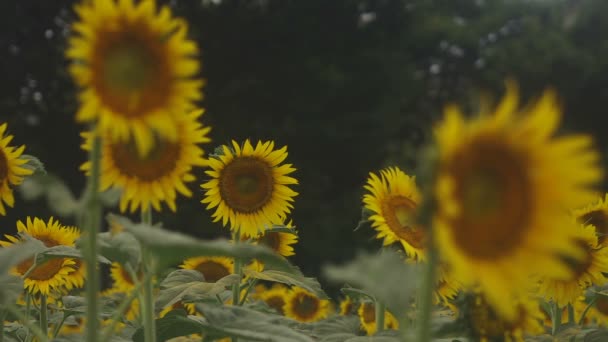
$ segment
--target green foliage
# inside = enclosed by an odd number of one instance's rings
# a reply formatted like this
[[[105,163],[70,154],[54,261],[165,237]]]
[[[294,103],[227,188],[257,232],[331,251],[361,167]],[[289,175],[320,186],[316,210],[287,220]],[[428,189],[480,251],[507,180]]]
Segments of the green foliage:
[[[113,262],[118,262],[123,265],[129,265],[133,270],[137,270],[141,260],[141,249],[138,241],[131,233],[125,232],[112,233],[112,231],[98,234],[98,242],[101,254],[103,255]]]
[[[249,276],[253,278],[263,280],[275,282],[301,287],[309,291],[322,299],[327,299],[328,297],[322,289],[317,279],[310,277],[305,277],[295,266],[290,272],[286,272],[275,270],[266,270],[259,272],[252,270],[245,270],[245,275]]]

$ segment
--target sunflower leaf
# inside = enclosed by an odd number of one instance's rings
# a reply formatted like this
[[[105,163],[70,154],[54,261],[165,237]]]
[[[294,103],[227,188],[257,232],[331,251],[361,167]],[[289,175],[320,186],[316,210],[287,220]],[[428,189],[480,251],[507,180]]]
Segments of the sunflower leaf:
[[[286,233],[298,236],[298,231],[297,233],[296,227],[288,227],[284,225],[273,225],[272,227],[264,231],[264,234],[273,233]]]
[[[54,258],[71,258],[82,259],[83,257],[82,253],[74,247],[62,245],[50,247],[37,253],[35,259],[35,265],[37,266],[42,264]],[[103,256],[98,255],[97,261],[102,263],[109,264],[112,262]]]
[[[11,246],[0,248],[0,274],[7,274],[10,268],[33,256],[38,252],[45,249],[44,243],[28,236],[24,236],[25,241],[19,243]]]
[[[327,299],[328,297],[322,289],[320,284],[317,279],[310,277],[306,277],[295,267],[293,272],[284,272],[276,270],[266,270],[259,272],[252,270],[244,270],[245,275],[256,279],[277,282],[289,285],[297,286],[305,289],[311,292],[321,299]]]
[[[46,170],[43,162],[42,162],[36,157],[32,155],[27,154],[23,154],[19,157],[22,159],[27,160],[26,164],[22,165],[23,168],[29,169],[35,172],[36,173],[40,172],[41,173],[46,174]]]
[[[54,175],[45,173],[43,174],[36,174],[26,178],[18,188],[22,196],[27,200],[34,200],[40,197],[45,196],[49,207],[52,211],[63,217],[71,216],[77,212],[82,207],[76,199],[66,184],[59,178]]]
[[[113,262],[117,262],[123,265],[130,265],[132,269],[137,270],[141,261],[141,250],[140,245],[136,238],[131,234],[127,232],[119,232],[117,233],[106,232],[98,234],[98,242],[102,256],[103,255]]]
[[[228,287],[239,282],[239,276],[235,274],[229,275],[220,279],[214,283],[210,283],[204,282],[204,278],[200,272],[193,270],[185,270],[181,269],[170,273],[167,277],[160,285],[161,289],[155,305],[159,311],[166,307],[171,306],[183,300],[187,302],[194,301],[206,298],[214,298]]]
[[[211,241],[206,241],[194,238],[181,233],[171,231],[160,227],[139,223],[134,223],[124,217],[110,214],[109,219],[121,225],[145,246],[151,250],[156,259],[157,264],[160,269],[163,269],[180,262],[190,257],[201,256],[221,256],[235,258],[239,258],[245,260],[258,259],[266,264],[280,269],[286,271],[294,272],[294,267],[290,265],[286,259],[275,253],[270,249],[264,246],[255,245],[243,243],[236,244],[224,239],[219,239]]]

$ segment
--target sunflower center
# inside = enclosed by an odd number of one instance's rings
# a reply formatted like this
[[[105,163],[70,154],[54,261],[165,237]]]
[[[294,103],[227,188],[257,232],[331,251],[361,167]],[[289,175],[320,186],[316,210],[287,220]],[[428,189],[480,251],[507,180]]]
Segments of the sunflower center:
[[[0,184],[4,182],[8,177],[8,160],[6,156],[4,151],[0,148]]]
[[[230,208],[242,213],[249,213],[256,212],[267,204],[272,198],[274,187],[274,179],[272,169],[266,162],[254,157],[237,157],[233,161],[226,165],[220,176],[220,193],[222,198]]]
[[[264,234],[259,240],[260,243],[272,249],[273,250],[278,252],[280,245],[280,237],[278,232],[271,232]]]
[[[94,54],[91,59],[92,77],[92,82],[100,97],[101,102],[117,114],[129,117],[140,117],[155,109],[167,104],[171,91],[170,87],[172,80],[169,64],[170,55],[167,46],[158,32],[153,32],[144,22],[134,22],[128,23],[123,20],[115,25],[108,25],[103,32],[97,33],[99,38],[92,50]]]
[[[294,299],[295,303],[294,308],[294,313],[300,317],[306,319],[312,318],[316,314],[319,309],[319,299],[307,294],[300,294]]]
[[[197,265],[195,269],[201,273],[204,277],[206,282],[216,282],[220,279],[230,274],[229,270],[223,265],[219,263],[212,261],[204,261]]]
[[[282,315],[284,315],[284,308],[285,302],[284,300],[281,296],[278,295],[267,298],[264,302],[269,306],[274,309]]]
[[[63,265],[65,258],[54,258],[42,264],[37,266],[32,272],[30,272],[27,278],[32,280],[41,281],[48,280],[54,277],[61,269]],[[24,261],[17,265],[17,272],[22,275],[23,275],[31,268],[34,263],[34,256]],[[56,246],[60,244],[59,242],[47,236],[42,237],[35,237],[43,243],[47,247],[51,247]]]
[[[116,168],[124,175],[148,182],[157,181],[170,174],[174,171],[180,156],[181,149],[179,143],[173,143],[157,138],[153,148],[146,156],[140,156],[136,149],[135,144],[131,141],[127,143],[115,143],[110,146],[110,154]]]
[[[424,231],[413,222],[413,214],[416,207],[416,203],[407,197],[397,195],[390,197],[387,201],[382,204],[382,210],[386,215],[387,224],[394,233],[400,238],[404,240],[413,247],[418,249],[424,247],[425,239]]]
[[[529,186],[529,180],[524,167],[526,161],[511,147],[489,140],[482,139],[472,143],[469,149],[453,159],[448,167],[456,182],[455,199],[461,205],[462,211],[450,225],[455,228],[454,237],[461,249],[473,257],[492,260],[509,254],[521,243],[530,225],[533,195]]]
[[[364,302],[363,307],[362,317],[365,323],[374,323],[375,321],[375,307],[373,304],[369,303],[365,303]]]
[[[581,219],[584,224],[588,224],[592,225],[596,228],[596,232],[598,236],[598,244],[602,244],[605,240],[608,233],[608,217],[603,210],[596,210],[586,214],[581,217]]]
[[[573,272],[572,279],[578,279],[587,272],[593,263],[593,257],[591,254],[591,250],[589,246],[584,240],[580,239],[576,239],[575,243],[577,246],[585,251],[584,257],[583,259],[579,259],[566,255],[559,256],[561,259],[570,269]]]

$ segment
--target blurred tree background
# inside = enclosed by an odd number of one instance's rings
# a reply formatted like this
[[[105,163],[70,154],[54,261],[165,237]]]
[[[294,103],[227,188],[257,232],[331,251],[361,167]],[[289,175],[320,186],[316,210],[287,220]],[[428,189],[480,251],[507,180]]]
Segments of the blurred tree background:
[[[389,165],[400,165],[407,173],[415,173],[417,149],[429,140],[433,122],[439,118],[444,104],[455,101],[472,109],[479,93],[500,94],[507,76],[519,81],[525,97],[538,94],[548,85],[557,88],[565,108],[565,129],[592,133],[603,152],[608,144],[602,123],[608,103],[608,2],[604,0],[223,0],[176,0],[164,2],[190,23],[190,36],[199,43],[203,65],[202,75],[206,80],[203,122],[212,127],[212,144],[205,146],[206,152],[233,139],[274,139],[278,146],[287,145],[300,183],[292,218],[301,235],[293,261],[308,275],[317,276],[322,265],[351,259],[359,249],[377,249],[380,245],[369,225],[353,232],[360,219],[363,188],[368,173]],[[0,122],[7,122],[15,144],[27,144],[26,153],[40,157],[49,172],[63,178],[75,194],[80,194],[85,178],[77,168],[87,157],[80,149],[79,132],[86,127],[73,123],[76,108],[75,89],[66,72],[67,62],[63,54],[70,24],[74,20],[73,1],[3,0],[0,4]],[[169,227],[200,237],[226,236],[228,230],[211,223],[210,215],[200,203],[203,172],[199,169],[200,181],[190,184],[196,195],[179,203],[179,216],[167,212],[155,217]],[[14,233],[16,220],[31,216],[47,217],[51,215],[44,201],[26,202],[17,197],[16,207],[0,218],[0,232]]]

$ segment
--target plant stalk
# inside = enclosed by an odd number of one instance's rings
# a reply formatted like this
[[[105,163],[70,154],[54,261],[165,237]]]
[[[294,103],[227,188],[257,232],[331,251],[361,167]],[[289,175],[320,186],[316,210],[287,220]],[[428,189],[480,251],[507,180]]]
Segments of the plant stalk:
[[[48,312],[47,299],[46,295],[42,294],[41,294],[40,315],[40,326],[42,333],[46,336],[48,336]]]
[[[435,288],[436,278],[436,271],[438,260],[438,253],[432,242],[432,238],[429,236],[429,242],[427,253],[427,261],[424,267],[424,271],[421,284],[419,291],[419,300],[418,302],[420,306],[417,319],[417,337],[416,341],[421,342],[427,342],[431,341],[431,314],[433,303],[433,293]],[[432,232],[429,230],[429,235]]]
[[[152,265],[153,261],[153,257],[148,249],[143,245],[142,252],[144,268],[143,291],[142,315],[144,330],[144,338],[145,342],[156,342],[155,314],[153,292],[153,280],[154,266]],[[152,214],[150,210],[141,210],[141,220],[143,224],[152,225]]]
[[[559,331],[561,324],[561,318],[562,314],[561,309],[558,305],[557,302],[552,302],[552,331],[552,335],[554,335]]]
[[[375,300],[375,318],[376,326],[377,328],[376,333],[383,331],[384,329],[385,322],[384,321],[385,306],[384,305],[381,301],[377,300]]]
[[[567,307],[568,313],[568,323],[571,324],[576,324],[574,309],[571,303],[568,303]]]
[[[590,309],[595,303],[597,299],[597,295],[593,297],[592,298],[588,305],[587,305],[582,313],[580,318],[578,324],[582,326],[584,322],[586,315]]]

